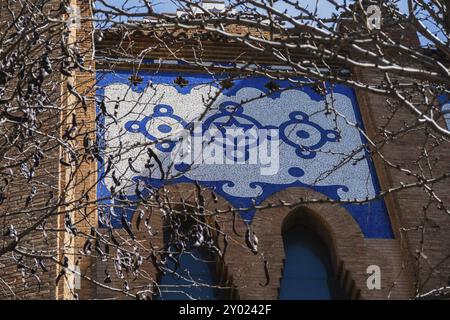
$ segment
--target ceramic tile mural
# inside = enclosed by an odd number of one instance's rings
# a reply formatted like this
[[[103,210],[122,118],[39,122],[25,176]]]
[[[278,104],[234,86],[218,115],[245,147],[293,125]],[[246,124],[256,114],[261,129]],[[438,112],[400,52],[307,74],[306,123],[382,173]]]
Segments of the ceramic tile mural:
[[[183,74],[182,85],[173,83],[180,74],[167,72],[155,72],[141,73],[142,82],[136,85],[130,85],[131,72],[98,72],[99,87],[98,94],[99,106],[97,110],[102,121],[98,129],[105,163],[99,165],[102,180],[98,188],[98,196],[105,199],[101,205],[118,205],[109,211],[113,226],[120,227],[120,216],[124,214],[130,217],[136,206],[125,201],[136,202],[139,198],[136,193],[146,195],[149,186],[157,188],[165,184],[197,181],[199,185],[209,188],[224,198],[234,207],[251,208],[254,203],[258,204],[277,192],[289,187],[308,187],[333,199],[360,200],[375,196],[379,190],[377,179],[371,162],[362,146],[365,140],[358,128],[362,126],[354,92],[350,89],[339,85],[335,86],[332,93],[324,97],[309,87],[303,87],[271,93],[267,87],[269,80],[263,77],[253,77],[234,81],[232,87],[221,92],[217,83],[213,83],[211,76],[204,74]],[[193,156],[187,159],[174,161],[174,153],[179,151],[180,137],[186,130],[193,129],[194,123],[201,134],[208,132],[221,132],[229,127],[247,132],[253,129],[274,134],[252,140],[267,155],[280,155],[269,163],[249,161],[249,151],[244,148],[240,154],[242,163],[227,164],[227,157],[231,162],[238,160],[239,154],[234,152],[231,158],[225,153],[224,163],[205,163],[195,158],[195,145],[190,151]],[[383,200],[375,200],[362,205],[356,204],[344,205],[359,225],[365,236],[371,238],[393,238],[392,231]],[[118,181],[123,192],[121,199],[107,200]],[[244,219],[251,221],[256,211],[250,209],[240,213]],[[118,153],[121,157],[113,156],[114,164],[106,171],[108,155]],[[210,108],[206,110],[205,101],[217,96]],[[331,99],[333,99],[334,112],[325,112]],[[149,153],[148,148],[161,160],[159,164],[154,161]],[[286,88],[291,84],[277,80],[277,87]],[[209,143],[218,146],[218,141],[209,139]],[[207,158],[203,152],[196,156]]]

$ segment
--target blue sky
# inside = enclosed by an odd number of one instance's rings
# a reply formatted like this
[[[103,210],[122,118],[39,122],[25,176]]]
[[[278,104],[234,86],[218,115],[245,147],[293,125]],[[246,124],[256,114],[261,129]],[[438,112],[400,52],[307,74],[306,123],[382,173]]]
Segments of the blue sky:
[[[322,17],[326,17],[331,16],[332,12],[336,12],[335,7],[326,0],[303,0],[302,3],[305,7],[306,5],[309,10],[314,11],[317,3],[317,15]],[[154,9],[158,12],[175,12],[177,5],[177,0],[153,0]],[[126,7],[130,7],[143,2],[139,0],[103,0],[111,5],[120,6],[126,3]],[[275,2],[275,7],[282,10],[286,9],[294,11],[282,1],[277,1],[279,2]],[[407,8],[407,0],[399,0],[398,3],[399,7],[402,12],[406,12]],[[339,0],[336,2],[342,3],[345,1]],[[347,1],[348,4],[352,1]]]
[[[317,16],[324,18],[331,17],[333,13],[337,13],[335,7],[326,0],[302,0],[301,3],[310,11],[316,10],[316,4],[317,6]],[[152,0],[154,10],[158,12],[175,12],[177,7],[177,0]],[[137,11],[140,6],[142,11],[142,0],[103,0],[107,3],[116,6],[124,6],[128,11],[133,10]],[[284,1],[275,2],[275,7],[283,12],[286,8],[289,14],[294,15],[300,14],[299,12],[293,8],[286,5]],[[407,0],[398,0],[397,4],[401,12],[406,13],[408,10]],[[428,22],[424,23],[432,30],[437,30],[437,28]],[[347,5],[353,1],[335,0],[339,3],[347,2]],[[421,41],[423,45],[426,43],[421,36]],[[443,40],[442,33],[439,37]]]

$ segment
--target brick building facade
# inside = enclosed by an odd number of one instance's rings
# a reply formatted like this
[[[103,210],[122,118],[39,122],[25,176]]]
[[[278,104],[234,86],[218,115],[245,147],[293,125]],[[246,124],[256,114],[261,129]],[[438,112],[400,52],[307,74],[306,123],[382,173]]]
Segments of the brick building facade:
[[[312,230],[325,242],[331,257],[332,272],[349,299],[409,299],[415,296],[417,286],[422,290],[446,286],[449,280],[450,264],[446,259],[450,252],[450,218],[437,208],[428,210],[425,217],[421,208],[427,200],[426,195],[420,188],[412,188],[388,195],[381,204],[363,210],[337,203],[333,204],[320,202],[296,206],[277,206],[254,213],[251,221],[252,231],[259,237],[258,251],[263,254],[254,255],[243,245],[247,228],[244,219],[234,219],[230,214],[218,215],[217,222],[224,234],[232,234],[235,240],[227,244],[225,256],[213,258],[216,283],[226,288],[220,297],[232,299],[278,299],[285,265],[285,251],[283,243],[283,230],[296,223]],[[195,41],[179,44],[174,40],[170,51],[162,46],[158,49],[159,34],[141,27],[130,34],[121,34],[120,30],[107,31],[93,43],[92,23],[81,19],[81,23],[71,28],[71,36],[80,43],[90,72],[74,72],[72,85],[87,96],[87,112],[81,107],[75,109],[78,119],[85,125],[84,130],[94,136],[97,113],[94,96],[100,92],[107,97],[106,88],[117,83],[124,85],[133,75],[138,75],[143,83],[149,78],[156,84],[167,85],[166,80],[155,80],[159,71],[171,81],[178,75],[194,80],[205,72],[188,64],[173,62],[193,59]],[[126,274],[124,279],[113,276],[114,264],[79,254],[85,242],[84,238],[66,236],[43,241],[30,236],[30,240],[43,249],[56,248],[61,256],[69,256],[69,264],[76,266],[83,276],[81,280],[72,275],[54,286],[54,280],[61,271],[57,267],[47,272],[38,293],[34,287],[14,290],[22,298],[71,299],[70,289],[75,288],[81,299],[98,299],[124,297],[122,293],[115,292],[102,287],[107,269],[111,274],[109,285],[121,288],[125,279],[137,290],[147,287],[162,277],[150,263],[138,275]],[[85,161],[79,170],[58,165],[56,154],[43,164],[49,184],[56,190],[76,199],[87,192],[91,198],[97,197],[101,191],[96,185],[98,166],[97,161]],[[273,57],[235,42],[223,43],[221,39],[207,38],[202,43],[202,60],[220,65],[230,62],[245,63],[273,64]],[[357,89],[354,94],[357,112],[370,141],[381,141],[386,105],[386,98]],[[408,131],[402,136],[383,145],[380,150],[388,160],[407,168],[420,157],[420,146],[425,138]],[[283,203],[295,203],[299,199],[323,199],[331,197],[326,185],[323,189],[308,187],[308,183],[285,183],[283,187],[277,187],[258,203],[262,206]],[[409,175],[389,166],[374,153],[367,165],[367,175],[374,179],[374,189],[385,190],[413,181]],[[164,186],[160,195],[176,203],[180,198],[193,207],[198,201],[197,187],[193,179],[187,178]],[[130,216],[132,228],[137,242],[150,243],[154,247],[163,247],[165,221],[161,212],[156,211],[148,222],[157,233],[151,236],[146,229],[137,230],[135,226],[136,214]],[[219,191],[218,195],[204,194],[205,209],[212,212],[227,211],[237,197]],[[98,227],[98,207],[90,204],[85,211],[75,213],[73,219],[78,221],[79,232],[90,233],[92,227]],[[382,77],[378,71],[365,68],[351,68],[348,76],[369,83],[379,83]],[[2,260],[0,275],[11,287],[20,288],[16,264]],[[381,289],[372,290],[367,287],[368,272],[367,268],[373,264],[381,268]],[[401,108],[388,124],[394,128],[401,124],[416,121],[415,117]],[[418,45],[415,33],[389,31],[400,41],[409,44]],[[146,63],[123,59],[153,45],[158,48],[145,56]],[[26,196],[21,194],[22,183],[10,190],[17,196],[8,204],[21,206]],[[71,5],[79,8],[82,17],[91,13],[87,2],[72,0]],[[446,182],[434,186],[444,202],[450,201]],[[68,93],[63,79],[61,88],[62,104],[77,104]],[[114,60],[114,76],[122,79],[105,82],[99,74],[104,71],[107,79],[112,70],[109,60]],[[435,156],[444,159],[450,156],[444,145],[434,150]],[[60,228],[64,226],[62,215],[55,215],[48,223]],[[440,161],[443,167],[435,167],[436,172],[449,172],[449,161]],[[240,33],[252,32],[247,27],[234,26],[233,32]],[[416,252],[423,252],[427,255],[425,267],[423,260]],[[126,231],[119,228],[115,232],[126,236]],[[223,249],[225,245],[222,238],[217,245]],[[430,268],[437,268],[437,272],[430,273]],[[138,213],[141,207],[131,209]]]

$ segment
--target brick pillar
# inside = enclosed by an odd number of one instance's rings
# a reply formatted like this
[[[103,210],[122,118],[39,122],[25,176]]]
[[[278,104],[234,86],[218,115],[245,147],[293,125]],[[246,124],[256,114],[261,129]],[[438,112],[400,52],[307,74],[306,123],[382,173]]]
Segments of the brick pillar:
[[[12,225],[19,234],[30,228],[30,232],[25,235],[19,242],[22,249],[40,251],[52,256],[57,256],[57,234],[54,230],[58,228],[58,211],[55,205],[60,195],[60,150],[59,143],[50,137],[58,137],[60,128],[60,110],[48,109],[38,115],[40,133],[36,133],[34,140],[24,137],[13,140],[13,145],[19,149],[22,144],[26,147],[22,150],[9,148],[0,156],[2,168],[1,179],[11,178],[3,169],[11,165],[11,174],[14,178],[6,185],[1,186],[7,198],[0,204],[0,250],[11,244],[12,238],[4,235],[5,230]],[[37,267],[36,273],[40,280],[40,285],[35,277],[30,273],[30,269],[19,269],[10,252],[0,256],[0,299],[56,299],[55,279],[58,271],[56,265],[47,259],[43,260],[44,268]],[[8,8],[17,15],[23,7],[21,2],[5,0],[0,2],[0,28],[3,35],[15,33],[15,28],[12,22],[13,18]],[[35,170],[34,178],[29,180],[24,177],[20,169],[20,164],[14,164],[8,159],[18,158],[26,161],[28,166],[32,165],[33,150],[32,146],[38,139],[44,154]],[[55,65],[52,73],[44,84],[46,93],[50,93],[49,99],[54,106],[58,107],[61,94],[61,77]],[[41,9],[55,20],[61,18],[57,9],[60,5],[60,1],[53,1],[49,0]],[[51,32],[59,32],[61,25],[54,25],[54,30],[41,31],[40,39],[46,39],[57,47],[60,37],[51,39]],[[2,124],[0,128],[1,133],[0,144],[4,146],[6,134],[11,138],[15,136],[15,127]],[[30,46],[34,46],[37,56],[46,49],[38,43],[33,44],[22,41],[20,47],[24,55]],[[21,263],[29,267],[33,267],[35,258],[31,255],[22,259]],[[42,218],[45,222],[44,228],[51,231],[36,230],[34,226]],[[7,96],[14,89],[13,79],[5,85]],[[27,203],[32,187],[36,187],[36,194],[28,204]],[[50,54],[51,59],[59,55],[58,49]],[[26,277],[21,277],[21,270],[25,270]],[[1,43],[2,49],[6,49],[8,45]],[[0,53],[0,60],[5,57]],[[13,100],[13,105],[18,101]]]
[[[95,280],[95,258],[80,254],[85,242],[90,235],[92,228],[97,228],[98,224],[97,207],[95,203],[96,195],[97,161],[85,148],[85,142],[93,143],[96,138],[95,132],[96,128],[96,115],[95,92],[96,85],[94,52],[92,39],[94,30],[92,20],[92,9],[89,1],[71,0],[75,22],[71,30],[71,36],[76,46],[84,59],[84,71],[79,70],[73,73],[73,78],[69,80],[77,92],[85,99],[84,104],[72,94],[68,94],[67,105],[70,116],[66,117],[71,120],[71,114],[75,114],[79,127],[77,137],[74,143],[79,156],[80,162],[76,168],[68,168],[73,178],[71,196],[75,200],[77,207],[72,218],[79,234],[70,242],[71,259],[75,269],[83,275],[79,281],[73,281],[81,285],[76,291],[80,299],[91,299],[96,297],[96,287],[89,279]],[[70,298],[66,294],[63,298]]]
[[[450,272],[450,261],[446,258],[450,252],[450,216],[435,206],[428,207],[426,217],[422,208],[428,201],[428,197],[423,188],[412,188],[386,196],[385,200],[394,230],[395,236],[402,248],[402,260],[412,277],[411,281],[418,291],[440,287],[448,284],[448,276]],[[413,177],[397,169],[397,165],[417,173],[419,169],[417,161],[422,155],[421,146],[427,146],[431,152],[430,157],[437,160],[433,164],[432,176],[437,176],[450,170],[450,159],[447,143],[433,147],[427,143],[427,137],[423,126],[418,130],[410,130],[381,145],[378,150],[382,154],[386,161],[382,160],[379,155],[374,154],[373,158],[382,191],[399,186],[403,183],[412,183],[418,181]],[[393,132],[406,125],[415,125],[417,117],[411,113],[405,105],[401,105],[388,121],[391,111],[386,96],[377,95],[361,89],[356,91],[358,101],[367,133],[370,139],[376,143],[385,139],[382,134],[381,129]],[[419,43],[416,32],[407,26],[385,27],[384,31],[401,44],[418,49]],[[365,68],[353,67],[351,76],[356,80],[369,85],[379,85],[383,79],[383,73],[378,70]],[[450,199],[448,182],[435,184],[433,188],[444,203],[448,203]],[[390,59],[401,61],[402,65],[406,62],[395,51],[388,52]],[[391,74],[392,79],[402,81],[415,79],[405,79]],[[352,24],[343,24],[340,28],[352,28]],[[424,256],[417,254],[423,249]],[[386,163],[391,162],[393,167]],[[419,108],[424,107],[418,103]],[[435,267],[437,272],[432,272]]]

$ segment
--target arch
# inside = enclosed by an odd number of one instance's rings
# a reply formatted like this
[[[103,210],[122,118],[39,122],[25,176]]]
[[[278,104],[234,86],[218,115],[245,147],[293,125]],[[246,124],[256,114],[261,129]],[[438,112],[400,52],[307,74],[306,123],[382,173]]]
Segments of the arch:
[[[160,287],[156,298],[166,300],[188,300],[192,299],[199,300],[215,300],[221,298],[216,287],[218,281],[216,275],[214,256],[209,252],[201,248],[181,254],[178,258],[178,263],[168,260],[166,264],[167,269],[165,274],[160,274],[158,281]]]
[[[365,255],[365,242],[364,237],[357,223],[348,211],[341,204],[319,203],[309,203],[290,207],[286,206],[262,211],[253,223],[255,229],[263,229],[267,221],[280,233],[276,240],[283,249],[279,272],[281,278],[283,273],[285,260],[284,252],[283,231],[289,227],[298,224],[306,227],[316,234],[324,243],[329,252],[331,268],[331,272],[337,279],[346,296],[357,300],[361,295],[361,288],[365,283],[365,277],[358,282],[354,280],[360,275],[364,276],[365,271],[355,257],[355,252]],[[298,203],[300,198],[305,201],[327,199],[325,195],[306,188],[289,188],[277,193],[265,201],[263,205],[283,201],[287,203]]]
[[[192,245],[192,241],[188,236],[191,232],[195,232],[198,222],[190,216],[180,217],[182,233],[180,232],[186,245],[185,251],[181,252],[177,242],[172,242],[171,235],[168,231],[169,227],[166,221],[163,226],[163,236],[165,249],[173,254],[176,260],[167,259],[165,266],[166,268],[165,273],[159,273],[158,280],[160,287],[158,291],[157,298],[165,300],[188,300],[192,299],[199,300],[215,300],[220,298],[219,289],[220,282],[216,274],[216,266],[217,258],[213,253],[202,247],[196,247]],[[188,214],[192,205],[188,204],[183,207]],[[179,204],[173,210],[183,211]]]
[[[300,206],[280,206],[257,211],[251,225],[259,240],[257,255],[251,254],[245,244],[245,235],[247,226],[237,213],[235,218],[229,210],[232,206],[224,199],[219,196],[214,197],[204,192],[205,207],[211,212],[218,212],[215,218],[223,234],[229,235],[226,253],[222,258],[221,277],[226,277],[229,284],[233,284],[233,296],[245,299],[275,299],[279,298],[280,281],[282,276],[284,264],[284,248],[282,235],[283,227],[289,224],[292,219],[300,219],[302,223],[312,229],[323,239],[330,251],[332,268],[347,296],[351,298],[360,298],[365,285],[366,277],[365,269],[355,256],[356,251],[358,259],[366,254],[364,237],[358,225],[349,212],[339,204],[319,203]],[[264,201],[261,205],[266,208],[271,204],[290,203],[296,203],[300,199],[326,199],[324,195],[306,188],[292,187],[276,193]],[[164,187],[165,196],[176,201],[182,197],[187,202],[196,203],[196,186],[189,183],[181,183]],[[223,249],[225,245],[222,237],[219,242],[219,247]]]
[[[285,258],[282,230],[294,220],[301,220],[303,224],[313,230],[322,238],[329,249],[331,257],[331,266],[347,296],[351,298],[360,298],[366,280],[364,267],[355,257],[355,252],[358,252],[357,258],[365,255],[365,241],[359,226],[347,210],[338,204],[319,203],[300,206],[289,205],[289,203],[297,203],[299,199],[325,199],[324,195],[309,189],[293,187],[276,193],[264,201],[261,206],[266,208],[257,212],[251,223],[251,227],[259,239],[257,256],[250,254],[245,242],[246,224],[241,221],[234,223],[230,217],[224,217],[222,229],[236,239],[236,244],[229,248],[225,260],[234,284],[237,288],[239,296],[244,299],[258,299],[262,297],[266,299],[278,299]],[[285,205],[279,205],[281,200]]]
[[[275,299],[279,297],[280,284],[283,273],[285,255],[282,233],[284,228],[295,221],[302,221],[302,224],[314,231],[325,243],[330,252],[332,268],[347,296],[352,299],[379,298],[386,298],[390,289],[385,287],[378,291],[368,290],[366,286],[367,275],[366,270],[367,266],[373,264],[383,266],[383,283],[396,282],[395,292],[390,296],[402,298],[410,296],[408,278],[398,276],[403,271],[398,239],[365,239],[357,223],[346,209],[339,204],[321,203],[298,205],[292,205],[288,203],[298,203],[298,199],[325,199],[324,195],[309,189],[292,187],[274,194],[261,204],[263,207],[273,205],[273,207],[258,211],[252,221],[251,227],[259,239],[257,254],[253,255],[245,244],[246,222],[239,218],[239,214],[233,215],[230,210],[232,206],[223,198],[206,189],[202,194],[204,205],[211,217],[210,223],[218,229],[217,246],[226,253],[216,259],[216,275],[222,285],[230,289],[227,298],[236,299]],[[159,194],[173,203],[180,203],[180,199],[191,204],[198,202],[197,186],[190,183],[181,183],[162,187]],[[162,213],[152,216],[152,226],[158,229],[163,229]],[[151,238],[154,244],[163,245],[162,233]],[[282,200],[285,205],[277,206]]]
[[[283,274],[280,283],[280,290],[279,299],[286,300],[300,299],[304,300],[308,300],[312,299],[316,300],[345,299],[345,295],[335,274],[332,268],[330,249],[316,232],[309,227],[307,222],[297,218],[299,217],[293,211],[283,220],[282,231],[285,257],[283,269]]]
[[[182,286],[186,286],[186,290],[171,290],[171,293],[162,297],[164,299],[175,299],[179,300],[192,298],[197,299],[221,299],[223,300],[236,298],[236,292],[233,287],[231,278],[230,278],[222,257],[209,251],[201,247],[199,248],[192,248],[180,256],[180,265],[175,268],[175,263],[169,261],[169,267],[176,270],[176,274],[170,273],[170,271],[165,275],[160,272],[154,272],[158,283],[165,282],[165,285],[172,286],[178,284]],[[198,186],[190,183],[177,183],[179,184],[166,185],[159,189],[159,195],[161,199],[165,199],[167,205],[181,214],[191,212],[197,207],[198,199]],[[154,237],[154,241],[160,248],[167,248],[168,236],[167,230],[169,227],[167,217],[162,214],[157,217],[153,217],[152,220],[161,232]],[[213,199],[210,192],[206,191],[202,193],[206,210],[214,210],[211,204],[216,203],[227,203],[222,199]],[[199,282],[209,286],[188,286],[193,281],[186,281],[191,275],[194,280],[196,277]],[[200,218],[202,223],[211,224],[212,222],[210,217],[206,216]],[[189,228],[186,224],[185,228]],[[194,273],[190,272],[194,269]],[[181,276],[180,280],[177,276]],[[158,294],[154,296],[158,298]]]

